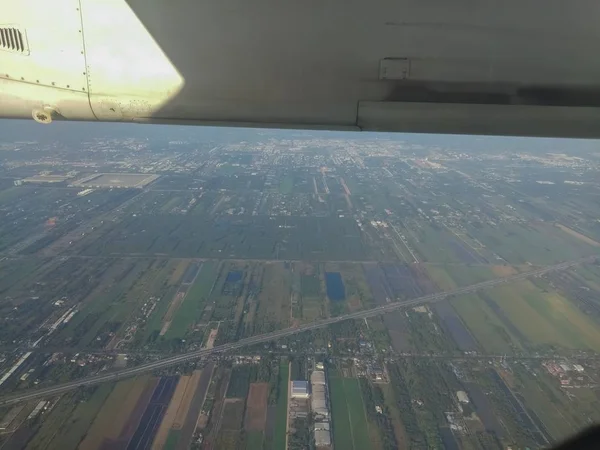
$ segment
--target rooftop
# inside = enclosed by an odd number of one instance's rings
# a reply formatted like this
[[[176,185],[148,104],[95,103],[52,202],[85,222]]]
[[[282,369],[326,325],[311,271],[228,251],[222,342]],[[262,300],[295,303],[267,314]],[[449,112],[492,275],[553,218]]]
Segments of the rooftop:
[[[308,392],[308,382],[306,381],[291,381],[292,391],[296,391],[296,390],[300,391],[304,391]]]

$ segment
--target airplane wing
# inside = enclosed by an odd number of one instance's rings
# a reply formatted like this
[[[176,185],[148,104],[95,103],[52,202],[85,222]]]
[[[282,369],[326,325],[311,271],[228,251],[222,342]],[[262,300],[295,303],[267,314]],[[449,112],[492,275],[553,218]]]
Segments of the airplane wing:
[[[0,0],[0,117],[31,118],[41,123],[70,120],[278,127],[448,133],[527,135],[567,137],[600,137],[600,97],[600,2],[593,0],[273,0]]]

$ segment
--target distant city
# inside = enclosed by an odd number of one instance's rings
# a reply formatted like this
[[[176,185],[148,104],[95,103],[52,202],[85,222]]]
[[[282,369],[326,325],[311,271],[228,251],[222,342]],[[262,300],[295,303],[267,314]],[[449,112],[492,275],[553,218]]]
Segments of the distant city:
[[[516,449],[548,447],[600,420],[600,145],[599,141],[125,125],[54,123],[48,126],[18,121],[0,121],[0,449],[227,449],[261,450]]]

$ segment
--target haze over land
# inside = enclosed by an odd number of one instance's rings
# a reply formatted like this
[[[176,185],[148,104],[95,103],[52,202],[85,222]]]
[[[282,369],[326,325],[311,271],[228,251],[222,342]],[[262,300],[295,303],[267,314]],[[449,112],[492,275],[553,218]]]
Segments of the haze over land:
[[[28,122],[0,121],[0,398],[74,380],[72,391],[0,407],[0,448],[109,449],[176,448],[231,449],[389,449],[398,448],[497,449],[547,446],[600,419],[600,266],[594,257],[600,254],[600,145],[599,141],[482,137],[59,123],[43,126]],[[131,378],[78,388],[79,380],[184,353],[213,348],[288,328],[288,336],[143,373]],[[297,334],[296,328],[394,303],[398,309],[363,319],[344,320]],[[506,277],[507,281],[431,301],[429,295]],[[567,262],[578,264],[533,276],[514,276]]]

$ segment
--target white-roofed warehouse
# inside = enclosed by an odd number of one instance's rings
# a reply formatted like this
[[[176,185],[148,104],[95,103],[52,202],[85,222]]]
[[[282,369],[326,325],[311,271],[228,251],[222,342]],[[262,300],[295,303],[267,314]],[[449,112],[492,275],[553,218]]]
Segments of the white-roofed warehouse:
[[[331,440],[330,427],[329,423],[325,422],[320,422],[322,423],[317,422],[314,427],[315,441],[316,446],[331,446]]]
[[[317,384],[324,385],[325,383],[325,375],[323,371],[313,371],[311,375],[311,384],[314,385],[319,385]]]
[[[329,411],[327,405],[327,389],[325,384],[317,384],[313,383],[312,385],[311,408],[314,413],[321,416],[325,417],[329,417]],[[313,377],[311,375],[311,381],[313,381]]]

